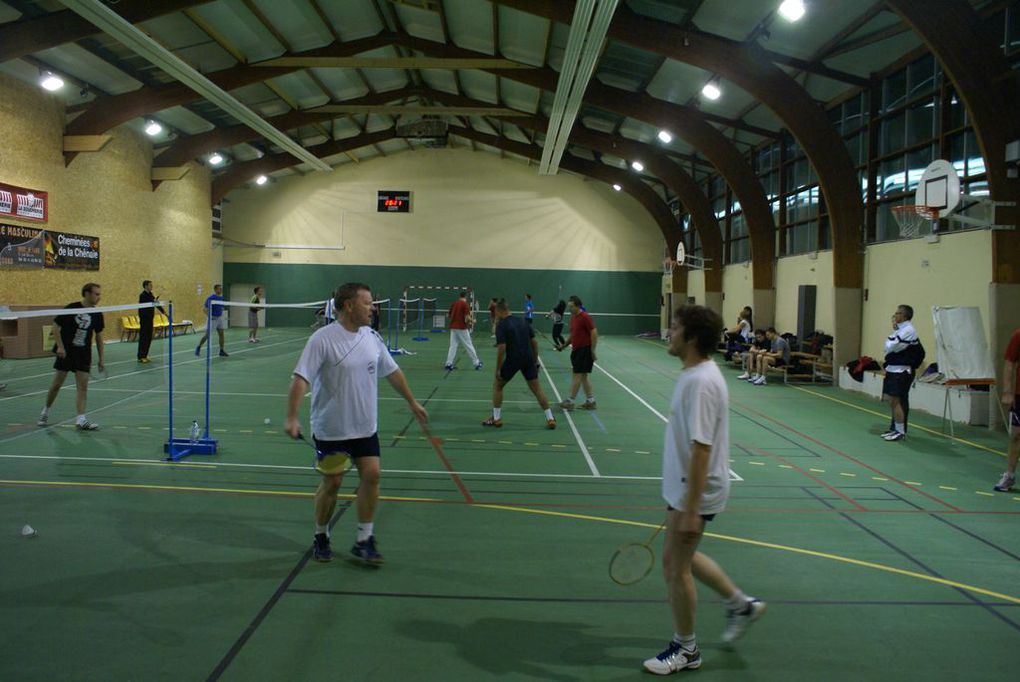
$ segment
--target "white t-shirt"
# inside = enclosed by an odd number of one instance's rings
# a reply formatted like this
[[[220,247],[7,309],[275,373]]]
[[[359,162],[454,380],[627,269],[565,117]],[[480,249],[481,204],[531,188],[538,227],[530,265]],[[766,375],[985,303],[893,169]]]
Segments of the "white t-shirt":
[[[710,446],[710,460],[702,498],[699,507],[699,514],[713,514],[721,512],[725,507],[729,491],[728,388],[715,361],[709,360],[681,372],[670,403],[669,416],[664,436],[662,495],[667,504],[678,510],[683,510],[687,487],[687,478],[692,458],[694,441]]]
[[[340,441],[372,436],[378,430],[378,378],[387,376],[399,369],[381,337],[369,327],[362,327],[355,333],[349,332],[339,323],[332,323],[314,332],[307,343],[293,374],[301,377],[311,384],[311,423],[313,435],[320,440]]]

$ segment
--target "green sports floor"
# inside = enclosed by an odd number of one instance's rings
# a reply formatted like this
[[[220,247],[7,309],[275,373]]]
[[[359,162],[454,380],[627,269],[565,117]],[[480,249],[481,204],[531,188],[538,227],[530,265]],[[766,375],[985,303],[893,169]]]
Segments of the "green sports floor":
[[[160,462],[167,421],[167,341],[156,341],[149,366],[135,364],[133,343],[109,346],[110,377],[90,386],[89,414],[103,429],[83,434],[73,429],[73,386],[64,387],[45,430],[34,425],[51,375],[48,360],[4,361],[0,370],[0,511],[0,680],[647,680],[639,665],[673,634],[659,571],[633,587],[618,587],[607,578],[608,559],[620,544],[648,539],[663,517],[658,478],[664,412],[679,365],[656,341],[607,336],[599,343],[595,412],[557,413],[558,430],[550,431],[520,378],[508,386],[502,430],[480,427],[488,411],[494,350],[486,334],[474,337],[487,368],[474,372],[462,354],[454,372],[443,371],[446,336],[401,344],[418,354],[398,358],[443,444],[433,448],[385,382],[379,387],[384,495],[375,526],[387,564],[374,570],[343,560],[354,533],[353,473],[345,482],[332,536],[339,558],[326,565],[310,561],[313,474],[309,448],[282,435],[285,392],[308,330],[268,329],[259,345],[245,343],[245,329],[228,332],[229,358],[213,359],[211,428],[221,453],[173,465]],[[725,369],[731,392],[732,496],[702,545],[747,592],[769,601],[768,614],[731,650],[720,645],[724,610],[715,596],[702,589],[698,633],[706,663],[694,675],[703,680],[1015,680],[1020,628],[1020,495],[991,493],[1003,467],[1004,434],[960,427],[955,442],[940,434],[938,418],[916,413],[909,440],[887,444],[876,436],[888,424],[883,405],[827,387],[750,386]],[[203,411],[204,362],[193,356],[194,336],[174,340],[177,436]],[[548,350],[541,379],[551,400],[569,385],[569,357]],[[26,522],[39,531],[33,539],[19,534]]]

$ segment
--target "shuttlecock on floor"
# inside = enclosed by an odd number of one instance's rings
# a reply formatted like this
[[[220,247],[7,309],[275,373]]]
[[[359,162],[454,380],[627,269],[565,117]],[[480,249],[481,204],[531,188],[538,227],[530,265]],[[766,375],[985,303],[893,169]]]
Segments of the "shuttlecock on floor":
[[[266,418],[265,417],[264,422],[265,425],[269,425],[271,422],[270,418]]]
[[[24,537],[36,537],[38,534],[36,530],[31,526],[29,524],[25,524],[21,530],[21,535]]]

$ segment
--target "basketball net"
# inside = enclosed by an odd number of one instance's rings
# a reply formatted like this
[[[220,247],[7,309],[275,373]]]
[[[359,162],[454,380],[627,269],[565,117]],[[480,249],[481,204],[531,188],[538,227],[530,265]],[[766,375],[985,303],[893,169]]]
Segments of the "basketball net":
[[[933,207],[917,204],[909,204],[891,207],[892,214],[899,226],[901,237],[909,239],[919,237],[925,224],[932,226],[931,232],[935,231],[934,224],[940,217],[939,209]]]

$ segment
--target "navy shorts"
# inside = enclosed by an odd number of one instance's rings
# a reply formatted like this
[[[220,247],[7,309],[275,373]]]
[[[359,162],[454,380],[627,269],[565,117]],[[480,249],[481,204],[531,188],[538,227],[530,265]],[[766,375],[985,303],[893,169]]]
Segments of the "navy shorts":
[[[87,348],[72,347],[66,349],[65,358],[55,357],[55,361],[53,366],[55,370],[66,372],[90,372],[91,366],[91,347]]]
[[[883,394],[892,397],[901,398],[907,396],[913,383],[913,372],[886,372],[883,382]]]
[[[507,383],[515,376],[518,371],[522,373],[526,381],[538,380],[538,369],[534,361],[515,361],[505,360],[501,366],[499,375],[503,382]]]
[[[324,454],[340,452],[346,454],[352,459],[363,457],[380,457],[381,453],[378,433],[368,437],[338,441],[325,441],[312,437],[316,450]]]
[[[585,346],[572,350],[571,355],[571,362],[573,374],[588,374],[592,372],[594,364],[592,350],[590,346]]]

